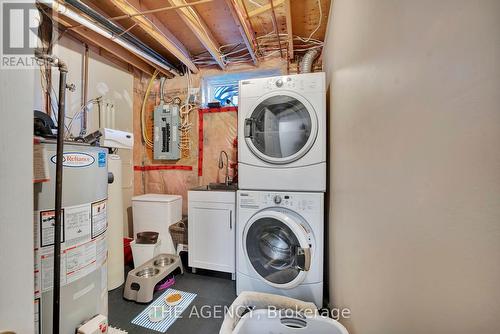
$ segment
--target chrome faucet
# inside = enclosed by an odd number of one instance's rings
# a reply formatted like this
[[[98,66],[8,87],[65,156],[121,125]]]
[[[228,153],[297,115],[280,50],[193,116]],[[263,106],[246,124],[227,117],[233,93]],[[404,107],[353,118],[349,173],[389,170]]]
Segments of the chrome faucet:
[[[229,172],[229,160],[228,155],[226,151],[222,150],[220,153],[218,162],[218,166],[219,170],[223,169],[224,165],[223,158],[224,155],[226,159],[225,184],[227,187],[230,183]]]

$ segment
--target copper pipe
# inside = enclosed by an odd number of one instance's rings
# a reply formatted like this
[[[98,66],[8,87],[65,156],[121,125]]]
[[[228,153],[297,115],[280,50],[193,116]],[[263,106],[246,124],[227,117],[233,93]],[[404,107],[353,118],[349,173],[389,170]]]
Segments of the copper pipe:
[[[278,43],[280,51],[280,54],[281,58],[285,58],[283,56],[283,50],[282,50],[280,38],[278,25],[274,8],[273,2],[274,1],[270,0],[272,16],[273,22],[276,30],[276,34],[278,39]]]

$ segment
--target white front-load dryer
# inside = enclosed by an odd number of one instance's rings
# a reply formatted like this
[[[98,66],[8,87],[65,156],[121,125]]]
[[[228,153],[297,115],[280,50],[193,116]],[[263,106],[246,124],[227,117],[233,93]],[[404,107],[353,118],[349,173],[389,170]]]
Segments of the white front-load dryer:
[[[323,244],[324,218],[323,207],[324,197],[323,193],[250,191],[239,190],[237,194],[237,243],[236,279],[237,295],[243,291],[253,291],[277,294],[315,303],[318,307],[322,307],[323,293]]]
[[[246,80],[239,81],[238,135],[239,189],[299,191],[326,191],[326,107],[325,76],[322,72]]]

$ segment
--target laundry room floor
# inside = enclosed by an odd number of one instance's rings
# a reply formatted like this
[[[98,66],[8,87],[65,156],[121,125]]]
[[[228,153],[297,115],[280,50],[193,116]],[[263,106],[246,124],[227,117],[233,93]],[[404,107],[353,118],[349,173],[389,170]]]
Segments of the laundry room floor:
[[[180,333],[199,334],[211,334],[218,333],[223,320],[224,308],[230,306],[236,297],[236,283],[230,279],[230,274],[226,274],[202,270],[198,269],[197,275],[186,271],[183,275],[179,274],[175,276],[176,282],[172,288],[197,294],[197,296],[191,304],[183,313],[181,318],[177,319],[167,332],[170,334]],[[110,325],[127,331],[132,334],[151,333],[158,333],[158,332],[135,325],[130,322],[149,305],[147,304],[140,304],[123,299],[123,286],[109,292],[109,301],[108,308]],[[204,314],[214,313],[215,310],[217,317],[203,317]],[[157,291],[154,295],[154,300],[161,295],[164,291]],[[189,317],[190,313],[196,316]],[[198,318],[196,314],[200,315]]]

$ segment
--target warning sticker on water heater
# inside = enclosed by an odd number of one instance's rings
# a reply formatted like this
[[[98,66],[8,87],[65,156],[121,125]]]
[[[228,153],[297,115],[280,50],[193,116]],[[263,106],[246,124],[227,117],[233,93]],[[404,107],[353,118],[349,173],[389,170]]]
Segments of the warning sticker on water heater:
[[[96,245],[95,241],[90,241],[86,243],[75,247],[68,248],[64,252],[66,255],[66,273],[67,283],[70,283],[92,272],[96,269]]]
[[[40,302],[41,304],[40,298],[35,298],[34,303],[34,321],[35,327],[34,325],[35,330],[34,334],[40,334],[41,332],[41,316],[40,311],[41,307]]]
[[[55,210],[50,210],[46,211],[40,211],[40,227],[41,247],[51,246],[54,245],[55,223]],[[64,209],[62,209],[61,222],[61,243],[63,243],[65,239],[64,226]]]
[[[41,286],[42,292],[45,292],[51,290],[53,286],[54,257],[53,246],[45,249],[41,251]],[[64,252],[60,258],[61,276],[60,281],[60,285],[62,286],[66,285],[66,258]]]
[[[93,239],[105,232],[107,228],[107,200],[103,200],[91,204],[91,223],[92,239]]]
[[[65,208],[64,216],[65,226],[65,232],[66,244],[75,244],[88,241],[90,240],[91,228],[90,220],[91,218],[90,207],[87,203],[83,205],[75,206]]]

